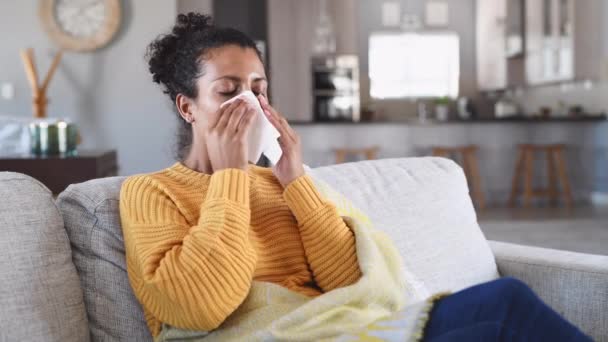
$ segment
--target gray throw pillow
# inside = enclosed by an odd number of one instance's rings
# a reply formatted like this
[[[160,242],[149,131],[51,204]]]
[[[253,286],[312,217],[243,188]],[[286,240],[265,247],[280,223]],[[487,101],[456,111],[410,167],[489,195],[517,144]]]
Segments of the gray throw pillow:
[[[10,172],[0,172],[0,259],[0,341],[72,341],[76,342],[89,341],[89,332],[81,287],[72,258],[70,246],[61,215],[54,202],[51,192],[43,185],[29,176]]]
[[[72,246],[75,264],[82,284],[91,334],[91,340],[96,341],[151,341],[152,339],[146,324],[142,308],[131,290],[127,275],[124,245],[119,213],[119,193],[124,177],[114,177],[94,180],[69,186],[58,198],[57,202],[62,212],[66,227]]]

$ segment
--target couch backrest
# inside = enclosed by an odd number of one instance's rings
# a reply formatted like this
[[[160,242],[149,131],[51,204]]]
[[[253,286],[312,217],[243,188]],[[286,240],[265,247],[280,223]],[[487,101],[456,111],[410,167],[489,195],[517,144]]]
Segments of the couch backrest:
[[[344,164],[310,170],[310,174],[322,179],[353,200],[355,204],[369,214],[376,226],[390,235],[403,256],[406,276],[418,299],[440,291],[454,291],[498,277],[492,253],[477,223],[463,172],[454,162],[439,158],[404,158]],[[119,190],[124,177],[95,180],[71,186],[59,196],[58,201],[73,248],[74,261],[81,278],[93,341],[119,340],[130,341],[150,340],[141,309],[130,289],[126,271],[123,242],[118,209]]]
[[[325,181],[353,201],[355,205],[368,214],[376,227],[386,232],[393,239],[403,258],[405,271],[411,286],[418,289],[418,296],[423,297],[442,291],[456,291],[472,285],[497,278],[498,273],[492,252],[478,224],[465,177],[461,168],[450,159],[427,157],[414,158],[388,159],[345,164],[314,169],[310,172]]]
[[[57,203],[62,212],[66,230],[71,241],[73,259],[79,274],[84,296],[92,341],[151,341],[152,338],[147,328],[141,306],[133,294],[127,277],[124,245],[119,214],[119,198],[120,186],[126,177],[111,177],[87,182],[70,186],[58,196]]]
[[[60,213],[54,202],[51,192],[42,184],[29,176],[10,172],[0,172],[0,243],[0,341],[51,341],[80,342],[89,340],[89,332],[82,291],[76,270],[72,261],[69,241],[64,229],[64,224]]]

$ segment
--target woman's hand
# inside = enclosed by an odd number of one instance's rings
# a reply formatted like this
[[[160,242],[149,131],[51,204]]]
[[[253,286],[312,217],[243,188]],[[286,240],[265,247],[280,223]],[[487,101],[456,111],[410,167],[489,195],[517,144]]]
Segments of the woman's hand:
[[[247,134],[250,128],[256,113],[255,108],[245,100],[238,99],[219,109],[217,121],[209,126],[206,133],[206,140],[207,148],[212,169],[215,172],[223,169],[232,168],[236,168],[246,170],[248,165],[248,157]]]
[[[266,116],[279,132],[281,135],[278,141],[282,151],[282,156],[273,169],[275,175],[284,188],[295,179],[305,174],[302,161],[301,146],[301,142],[299,137],[295,131],[290,127],[286,119],[271,106],[263,95],[259,95],[258,98]]]

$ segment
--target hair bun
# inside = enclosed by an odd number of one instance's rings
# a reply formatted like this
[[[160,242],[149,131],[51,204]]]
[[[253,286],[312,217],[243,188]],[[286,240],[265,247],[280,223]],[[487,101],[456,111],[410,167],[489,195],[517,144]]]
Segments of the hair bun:
[[[213,20],[211,16],[206,15],[198,13],[191,12],[186,14],[179,14],[177,17],[176,23],[173,28],[172,33],[179,36],[180,35],[187,32],[190,33],[196,31],[205,31],[210,29],[214,27]]]

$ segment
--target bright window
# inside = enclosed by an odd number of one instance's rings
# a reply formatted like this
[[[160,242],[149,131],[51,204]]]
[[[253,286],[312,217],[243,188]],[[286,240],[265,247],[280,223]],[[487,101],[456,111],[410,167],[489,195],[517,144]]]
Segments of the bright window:
[[[370,36],[369,47],[369,59],[370,97],[378,99],[401,98],[449,97],[454,98],[458,97],[459,87],[460,60],[459,53],[459,37],[453,33],[377,33]]]

